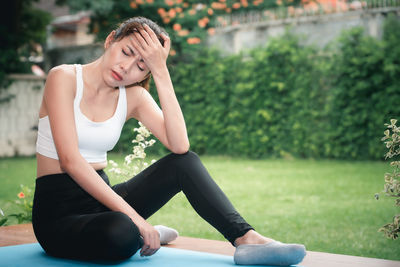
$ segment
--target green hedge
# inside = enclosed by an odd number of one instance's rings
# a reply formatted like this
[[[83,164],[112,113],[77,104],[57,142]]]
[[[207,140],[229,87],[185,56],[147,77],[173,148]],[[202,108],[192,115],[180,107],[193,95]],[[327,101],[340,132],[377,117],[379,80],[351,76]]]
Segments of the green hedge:
[[[400,118],[400,32],[400,22],[394,17],[389,16],[386,21],[383,40],[378,40],[367,36],[360,27],[343,32],[336,42],[324,49],[303,45],[297,36],[289,33],[269,41],[267,47],[254,49],[248,53],[223,57],[218,51],[207,49],[199,52],[192,61],[172,64],[170,70],[176,93],[184,114],[191,144],[191,149],[199,153],[241,155],[257,158],[272,157],[336,158],[351,159],[382,159],[384,152],[380,139],[383,135],[384,123],[393,118]],[[127,132],[136,124],[133,120],[126,126],[119,147],[126,151],[133,133]],[[152,149],[159,153],[167,151],[159,144]],[[152,95],[157,98],[156,90],[153,84]]]

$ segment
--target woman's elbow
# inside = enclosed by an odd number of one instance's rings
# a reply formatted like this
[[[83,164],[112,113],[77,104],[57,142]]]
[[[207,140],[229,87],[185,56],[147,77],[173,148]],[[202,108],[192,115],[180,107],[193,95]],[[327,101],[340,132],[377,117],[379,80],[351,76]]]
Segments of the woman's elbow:
[[[185,142],[187,143],[180,145],[182,146],[172,148],[171,151],[176,154],[184,154],[188,152],[190,147],[190,143],[189,142]]]
[[[64,172],[69,172],[70,169],[74,167],[72,166],[76,166],[76,157],[69,155],[59,155],[59,159],[60,167]]]
[[[69,166],[71,166],[71,164],[68,158],[63,157],[59,157],[59,161],[60,167],[63,172],[68,172]]]

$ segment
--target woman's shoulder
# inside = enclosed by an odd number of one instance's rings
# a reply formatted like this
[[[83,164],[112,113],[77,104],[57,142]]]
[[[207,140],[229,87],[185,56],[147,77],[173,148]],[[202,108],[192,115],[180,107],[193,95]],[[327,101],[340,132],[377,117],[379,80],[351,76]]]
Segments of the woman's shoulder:
[[[125,86],[127,99],[128,109],[129,118],[133,118],[137,119],[137,111],[143,100],[149,97],[151,97],[150,93],[143,87],[139,85],[132,85],[128,86]]]
[[[63,64],[54,67],[50,69],[47,77],[53,79],[68,79],[75,78],[76,74],[75,73],[75,66],[70,64]]]
[[[137,97],[143,94],[144,93],[148,92],[145,88],[139,85],[128,85],[130,86],[125,86],[126,93],[128,96],[129,97]]]
[[[76,77],[74,65],[63,64],[58,66],[54,67],[49,71],[46,79],[45,92],[68,92],[68,94],[72,96],[75,94],[76,82]]]

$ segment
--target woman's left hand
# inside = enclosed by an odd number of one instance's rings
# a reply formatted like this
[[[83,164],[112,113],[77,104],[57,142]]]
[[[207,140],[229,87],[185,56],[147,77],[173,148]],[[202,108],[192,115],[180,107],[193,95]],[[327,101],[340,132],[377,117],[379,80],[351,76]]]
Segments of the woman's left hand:
[[[166,65],[166,61],[169,53],[170,47],[170,38],[164,34],[161,34],[161,36],[164,40],[164,45],[161,44],[153,30],[147,25],[143,23],[143,29],[139,29],[139,32],[135,32],[132,34],[131,43],[141,56],[151,72],[153,72],[158,69]]]

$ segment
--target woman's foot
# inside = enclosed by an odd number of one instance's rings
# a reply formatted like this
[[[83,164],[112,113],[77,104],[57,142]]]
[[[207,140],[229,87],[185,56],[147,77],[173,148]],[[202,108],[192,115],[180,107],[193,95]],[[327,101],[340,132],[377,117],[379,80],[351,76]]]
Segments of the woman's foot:
[[[296,264],[301,262],[306,254],[305,246],[300,244],[285,244],[263,236],[252,230],[250,230],[243,236],[234,241],[236,249],[234,256],[234,260],[236,264],[245,265],[262,265],[285,266]]]
[[[160,236],[160,243],[161,245],[165,245],[174,240],[179,236],[179,234],[175,229],[171,228],[161,225],[157,225],[153,227],[159,232]]]
[[[241,237],[237,238],[234,243],[236,248],[237,247],[240,245],[247,244],[266,244],[275,240],[265,237],[253,230],[249,230],[246,234]]]

